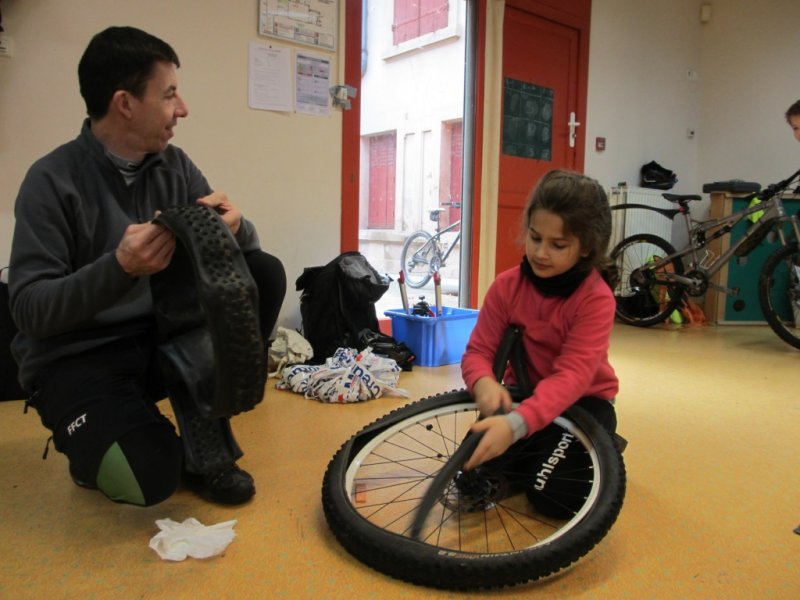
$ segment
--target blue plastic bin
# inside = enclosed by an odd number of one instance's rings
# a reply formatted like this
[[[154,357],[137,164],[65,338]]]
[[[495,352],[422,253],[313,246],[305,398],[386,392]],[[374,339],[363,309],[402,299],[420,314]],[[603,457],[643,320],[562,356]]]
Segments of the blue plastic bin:
[[[468,340],[477,320],[478,310],[449,307],[443,307],[441,317],[425,317],[407,314],[402,309],[388,310],[383,313],[392,320],[392,337],[407,344],[417,357],[414,364],[422,366],[438,366],[459,363],[465,350]]]

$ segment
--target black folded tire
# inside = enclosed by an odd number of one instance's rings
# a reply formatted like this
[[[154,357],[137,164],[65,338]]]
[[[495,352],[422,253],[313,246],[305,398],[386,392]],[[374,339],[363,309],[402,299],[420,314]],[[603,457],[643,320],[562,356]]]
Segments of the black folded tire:
[[[230,417],[253,408],[262,400],[267,374],[267,354],[259,328],[258,291],[240,248],[229,228],[214,210],[199,205],[171,208],[162,212],[154,221],[172,230],[176,237],[176,249],[168,268],[151,276],[151,290],[159,333],[159,353],[167,387],[178,377],[187,388],[198,411],[205,418]]]

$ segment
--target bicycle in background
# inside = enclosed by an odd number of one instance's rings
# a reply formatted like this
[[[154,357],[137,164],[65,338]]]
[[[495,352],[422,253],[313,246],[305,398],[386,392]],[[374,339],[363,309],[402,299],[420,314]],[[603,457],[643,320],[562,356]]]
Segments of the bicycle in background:
[[[413,232],[404,242],[401,252],[401,267],[404,273],[406,285],[415,288],[420,288],[427,284],[435,272],[439,271],[445,266],[448,258],[461,239],[460,219],[443,229],[439,228],[440,217],[445,208],[437,208],[429,211],[429,219],[435,223],[435,233],[433,234],[421,229]],[[459,228],[455,238],[448,246],[442,239],[443,234],[450,232]],[[442,205],[461,209],[461,202],[450,202]]]
[[[743,199],[750,201],[748,207],[725,217],[695,222],[691,217],[690,202],[702,199],[699,195],[661,194],[665,199],[677,205],[677,209],[661,209],[644,205],[626,205],[618,208],[643,208],[656,211],[671,219],[679,215],[683,216],[690,242],[679,252],[664,238],[650,234],[636,234],[622,240],[611,252],[611,258],[615,261],[620,279],[614,291],[617,301],[616,314],[620,321],[637,326],[650,326],[665,321],[680,305],[685,295],[701,296],[710,288],[735,297],[740,291],[711,282],[711,278],[732,258],[746,257],[764,238],[780,241],[780,247],[763,263],[758,282],[760,306],[767,323],[782,340],[800,350],[800,220],[797,214],[787,214],[782,198],[784,191],[800,181],[800,170],[791,176]],[[748,218],[755,221],[742,238],[716,257],[708,248],[708,243],[730,233],[735,225]]]

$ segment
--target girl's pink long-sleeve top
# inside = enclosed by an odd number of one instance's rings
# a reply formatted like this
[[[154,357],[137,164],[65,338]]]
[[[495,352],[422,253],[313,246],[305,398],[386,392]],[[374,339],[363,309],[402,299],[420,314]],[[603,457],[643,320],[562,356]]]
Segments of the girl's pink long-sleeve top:
[[[485,376],[494,378],[491,366],[503,335],[510,325],[516,325],[522,329],[530,379],[535,388],[533,395],[523,401],[516,409],[524,419],[529,435],[545,427],[581,397],[591,396],[612,401],[618,392],[618,380],[608,360],[609,340],[614,321],[615,301],[612,291],[597,271],[593,270],[569,297],[547,296],[541,293],[521,271],[519,266],[499,274],[488,291],[461,362],[463,378],[470,392],[478,379]],[[509,368],[504,379],[505,383],[515,383]]]

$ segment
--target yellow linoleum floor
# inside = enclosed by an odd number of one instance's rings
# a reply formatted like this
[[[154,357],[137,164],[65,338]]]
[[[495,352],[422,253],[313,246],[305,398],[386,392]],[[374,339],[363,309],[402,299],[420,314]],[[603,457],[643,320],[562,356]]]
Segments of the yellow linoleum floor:
[[[800,355],[762,326],[723,326],[678,330],[634,328],[618,325],[613,335],[612,358],[623,384],[617,402],[621,433],[630,441],[625,456],[629,480],[625,504],[611,532],[586,558],[563,574],[521,587],[477,594],[441,592],[418,587],[379,574],[350,557],[333,538],[323,517],[319,494],[323,473],[334,452],[353,432],[406,401],[388,397],[356,405],[328,405],[268,386],[265,401],[254,410],[233,419],[233,427],[246,454],[240,463],[256,477],[258,493],[250,504],[234,509],[210,505],[184,490],[158,506],[143,509],[111,503],[98,494],[72,485],[64,457],[51,449],[48,460],[41,460],[47,434],[33,412],[23,416],[21,401],[0,402],[0,548],[0,599],[205,599],[289,598],[294,599],[435,598],[726,599],[800,599],[800,536],[792,532],[800,523]],[[190,516],[208,525],[237,518],[236,538],[222,557],[176,563],[163,561],[147,546],[161,517],[182,521]],[[416,368],[400,382],[416,398],[462,386],[457,365],[435,368]]]

